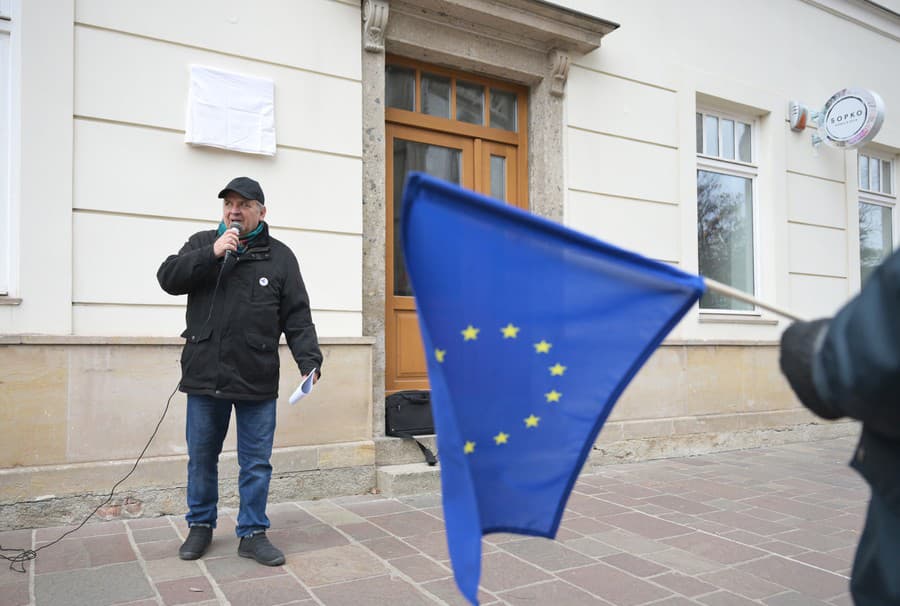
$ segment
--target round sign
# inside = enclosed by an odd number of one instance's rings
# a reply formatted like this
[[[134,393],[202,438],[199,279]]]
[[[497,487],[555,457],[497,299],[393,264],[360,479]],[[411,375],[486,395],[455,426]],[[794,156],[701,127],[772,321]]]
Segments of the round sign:
[[[877,134],[884,120],[884,103],[877,93],[864,89],[848,88],[837,92],[828,100],[819,116],[819,126],[826,142],[833,146],[848,149],[859,147],[872,140]]]

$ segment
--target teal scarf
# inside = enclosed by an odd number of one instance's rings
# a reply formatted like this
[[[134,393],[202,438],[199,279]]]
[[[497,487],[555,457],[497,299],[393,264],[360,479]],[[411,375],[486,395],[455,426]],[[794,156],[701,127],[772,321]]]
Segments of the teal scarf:
[[[258,235],[262,232],[265,223],[261,221],[253,231],[239,238],[239,243],[237,251],[238,254],[243,254]],[[224,234],[227,228],[224,222],[220,221],[217,231],[217,236],[220,236]]]

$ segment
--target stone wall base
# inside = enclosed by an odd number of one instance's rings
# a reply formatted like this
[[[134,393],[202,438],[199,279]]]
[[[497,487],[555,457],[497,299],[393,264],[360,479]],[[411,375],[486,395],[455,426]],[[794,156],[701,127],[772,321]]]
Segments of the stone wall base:
[[[717,452],[813,441],[855,435],[859,435],[860,425],[855,422],[826,423],[822,422],[796,425],[776,428],[755,429],[746,431],[718,432],[623,440],[607,443],[597,443],[585,464],[585,468],[621,463],[642,461],[655,459],[693,456]]]
[[[282,473],[274,473],[270,485],[269,504],[366,493],[374,490],[376,473],[374,465]],[[0,504],[0,529],[5,530],[79,524],[108,497],[110,493],[102,494],[88,493],[62,496],[50,496],[38,500]],[[105,521],[167,515],[183,515],[186,511],[186,488],[184,483],[169,487],[133,487],[116,492],[109,504],[102,507],[88,522]],[[239,504],[237,479],[232,477],[220,481],[220,507],[236,509]]]

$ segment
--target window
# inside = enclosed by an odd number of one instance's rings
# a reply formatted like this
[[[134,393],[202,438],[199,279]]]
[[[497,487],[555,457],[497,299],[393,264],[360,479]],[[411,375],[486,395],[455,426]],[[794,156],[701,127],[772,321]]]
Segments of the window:
[[[865,282],[875,269],[894,249],[894,209],[896,202],[894,171],[894,163],[891,159],[860,152],[858,156],[859,176],[859,233],[860,271],[861,283]]]
[[[518,96],[516,92],[493,86],[486,82],[477,82],[457,77],[451,73],[439,73],[411,65],[391,64],[385,66],[386,107],[415,112],[446,119],[518,133]]]
[[[859,156],[859,190],[864,191],[887,194],[889,195],[893,194],[893,161],[860,153]]]
[[[11,131],[12,121],[11,117],[13,80],[12,73],[13,66],[12,47],[13,25],[10,0],[0,0],[0,297],[9,294],[11,253],[8,234],[10,217],[11,149]]]
[[[755,293],[754,212],[754,197],[757,168],[754,162],[754,122],[745,118],[702,111],[696,114],[696,138],[698,159],[697,178],[698,219],[697,223],[699,274],[750,294]],[[708,291],[700,300],[700,308],[706,310],[750,311],[754,309],[753,305]]]

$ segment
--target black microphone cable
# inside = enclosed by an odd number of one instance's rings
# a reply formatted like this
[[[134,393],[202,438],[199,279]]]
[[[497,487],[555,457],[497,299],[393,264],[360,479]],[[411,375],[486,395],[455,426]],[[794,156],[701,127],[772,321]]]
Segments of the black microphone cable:
[[[90,512],[81,522],[78,526],[65,532],[54,540],[35,549],[19,548],[5,548],[0,544],[0,559],[10,561],[9,569],[16,572],[26,573],[25,562],[36,559],[39,551],[52,546],[83,527],[101,508],[111,502],[117,488],[133,474],[158,432],[167,414],[172,399],[179,389],[183,379],[182,375],[166,402],[163,412],[150,437],[129,471],[113,485],[107,498]],[[212,316],[218,290],[229,257],[226,253],[217,275],[208,315],[201,328],[205,328]],[[197,352],[196,349],[187,363],[189,363]],[[5,554],[10,551],[12,555]],[[232,227],[236,226],[233,222]]]

